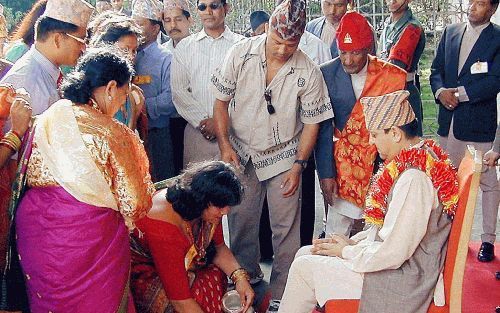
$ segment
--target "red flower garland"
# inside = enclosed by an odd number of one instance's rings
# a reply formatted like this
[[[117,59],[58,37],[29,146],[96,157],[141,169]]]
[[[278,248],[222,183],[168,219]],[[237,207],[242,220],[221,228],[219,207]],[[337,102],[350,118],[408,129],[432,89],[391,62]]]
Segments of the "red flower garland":
[[[382,227],[388,205],[387,201],[389,193],[394,183],[401,173],[410,168],[415,168],[420,170],[427,174],[431,180],[434,187],[438,193],[438,199],[443,205],[443,211],[452,219],[458,206],[458,187],[457,172],[448,157],[447,153],[432,140],[425,140],[422,146],[417,148],[404,149],[391,161],[386,164],[378,172],[374,177],[367,196],[366,205],[364,212],[365,222]]]

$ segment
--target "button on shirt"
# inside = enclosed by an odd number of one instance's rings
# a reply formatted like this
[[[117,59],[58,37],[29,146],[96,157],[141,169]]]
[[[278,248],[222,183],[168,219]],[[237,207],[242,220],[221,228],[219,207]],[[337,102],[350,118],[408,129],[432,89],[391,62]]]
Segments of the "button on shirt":
[[[291,168],[295,159],[300,135],[304,124],[315,124],[334,116],[325,82],[319,68],[299,48],[282,67],[266,88],[266,67],[265,48],[266,34],[256,37],[248,38],[236,44],[228,53],[221,67],[216,70],[211,79],[211,89],[217,99],[224,101],[231,101],[229,106],[230,122],[230,139],[233,146],[240,158],[244,166],[251,157],[258,179],[262,181],[271,178]],[[269,114],[264,96],[265,91],[271,92],[271,103],[275,110],[275,114]]]
[[[172,97],[170,81],[170,73],[172,54],[162,47],[155,41],[138,52],[136,60],[136,70],[138,76],[149,76],[148,83],[138,85],[144,91],[146,109],[148,114],[148,128],[164,128],[169,126],[169,119],[175,112],[175,108],[172,101]]]
[[[175,49],[171,72],[173,100],[178,113],[188,122],[194,127],[197,128],[202,120],[213,116],[213,107],[215,98],[208,88],[210,81],[210,77],[216,68],[220,66],[228,50],[237,42],[245,37],[234,33],[226,26],[224,32],[217,38],[213,38],[207,35],[204,30],[185,38],[179,42]]]
[[[25,88],[27,92],[31,95],[32,107],[33,115],[41,114],[60,98],[57,88],[57,83],[60,73],[60,69],[51,62],[35,48],[34,44],[27,53],[16,62],[12,68],[4,77],[0,82],[12,84],[16,88]]]

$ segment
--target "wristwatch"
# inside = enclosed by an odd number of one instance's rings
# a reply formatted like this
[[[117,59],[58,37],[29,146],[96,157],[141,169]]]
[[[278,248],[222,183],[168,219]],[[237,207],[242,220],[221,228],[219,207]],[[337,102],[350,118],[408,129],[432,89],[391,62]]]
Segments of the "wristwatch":
[[[299,164],[302,168],[302,170],[305,170],[307,166],[308,161],[306,160],[302,160],[298,159],[293,162]]]

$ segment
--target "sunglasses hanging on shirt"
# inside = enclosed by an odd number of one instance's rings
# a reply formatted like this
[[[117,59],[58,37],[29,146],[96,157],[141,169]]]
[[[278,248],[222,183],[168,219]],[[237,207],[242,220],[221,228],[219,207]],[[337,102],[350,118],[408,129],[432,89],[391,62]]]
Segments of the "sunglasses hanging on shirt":
[[[218,3],[214,3],[216,2],[212,3],[211,3],[208,5],[204,3],[199,4],[197,7],[199,11],[205,11],[209,6],[211,10],[216,10],[222,7],[223,7],[224,4],[220,2]]]
[[[272,105],[271,98],[271,90],[266,90],[264,93],[264,97],[267,103],[267,110],[270,115],[274,114],[276,112],[274,106]]]

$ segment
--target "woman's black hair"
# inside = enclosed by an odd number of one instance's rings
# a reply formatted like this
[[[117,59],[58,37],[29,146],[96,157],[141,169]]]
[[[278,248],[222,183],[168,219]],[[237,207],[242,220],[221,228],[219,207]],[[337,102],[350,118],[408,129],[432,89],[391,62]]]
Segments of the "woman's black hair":
[[[229,164],[221,161],[207,161],[194,164],[184,171],[175,181],[174,185],[167,190],[166,199],[172,204],[174,211],[178,213],[183,219],[189,221],[201,217],[203,211],[211,205],[221,208],[227,206],[234,206],[239,204],[243,196],[243,187],[234,170]]]
[[[36,31],[35,35],[37,41],[41,41],[41,42],[45,41],[48,37],[50,33],[54,33],[61,32],[70,33],[78,31],[78,26],[74,25],[74,24],[61,21],[52,18],[47,16],[41,16],[37,21],[35,25]]]
[[[109,82],[113,80],[117,82],[118,87],[128,84],[134,72],[131,62],[120,52],[114,46],[100,46],[102,47],[89,48],[80,59],[74,70],[64,79],[61,88],[64,98],[70,100],[74,103],[83,104],[87,104],[90,100],[92,93],[94,89],[102,86],[106,86]]]
[[[21,39],[26,45],[31,46],[34,42],[35,24],[38,19],[44,12],[47,4],[47,0],[38,0],[32,7],[28,13],[24,16],[22,20],[18,25],[12,35],[11,41],[19,40]]]

